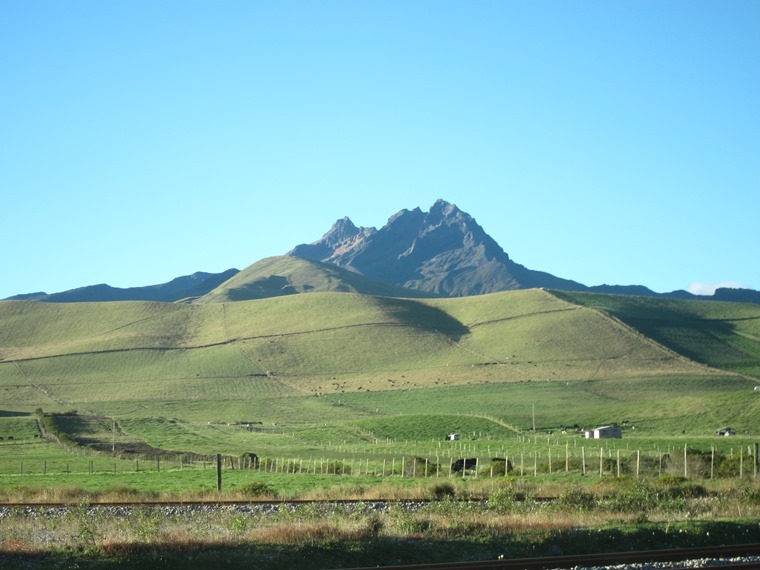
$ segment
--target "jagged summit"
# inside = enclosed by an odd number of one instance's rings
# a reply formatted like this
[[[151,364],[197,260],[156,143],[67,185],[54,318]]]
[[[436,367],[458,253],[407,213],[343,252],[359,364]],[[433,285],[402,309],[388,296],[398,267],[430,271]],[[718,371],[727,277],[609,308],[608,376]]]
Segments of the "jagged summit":
[[[326,261],[337,252],[353,249],[359,247],[362,241],[377,231],[375,228],[357,228],[347,216],[338,220],[326,234],[319,240],[311,244],[302,244],[293,249],[289,255],[306,259]]]
[[[575,282],[554,277],[545,273],[531,271],[511,261],[509,257],[472,217],[451,203],[439,198],[427,213],[418,208],[404,209],[389,218],[387,223],[379,231],[372,228],[358,228],[347,218],[340,219],[319,241],[297,246],[288,255],[334,264],[370,277],[405,287],[443,296],[460,296],[540,286],[567,289],[579,289],[584,287]]]

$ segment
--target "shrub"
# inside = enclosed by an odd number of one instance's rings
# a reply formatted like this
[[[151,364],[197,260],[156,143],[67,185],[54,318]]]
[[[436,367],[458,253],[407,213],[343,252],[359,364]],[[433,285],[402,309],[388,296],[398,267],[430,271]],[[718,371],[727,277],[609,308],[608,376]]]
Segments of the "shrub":
[[[273,497],[277,497],[277,491],[267,483],[256,481],[244,484],[240,489],[241,493],[247,496],[256,497],[260,497],[264,496]]]
[[[438,483],[431,488],[431,495],[434,500],[440,500],[448,498],[453,498],[455,494],[455,488],[451,483],[445,482],[443,483]]]
[[[405,462],[403,475],[406,477],[435,477],[437,473],[440,473],[440,468],[438,464],[434,462],[421,457],[414,457],[413,459]]]
[[[552,505],[559,510],[589,511],[597,507],[598,503],[597,497],[593,494],[579,489],[571,489],[562,493]]]
[[[523,510],[532,505],[533,501],[531,496],[525,492],[515,489],[510,486],[505,486],[497,489],[488,497],[488,505],[490,509],[500,512],[511,512]]]
[[[653,510],[657,507],[660,500],[660,496],[656,489],[649,483],[642,481],[637,481],[630,485],[618,490],[609,497],[607,504],[610,509],[615,511],[641,513]]]

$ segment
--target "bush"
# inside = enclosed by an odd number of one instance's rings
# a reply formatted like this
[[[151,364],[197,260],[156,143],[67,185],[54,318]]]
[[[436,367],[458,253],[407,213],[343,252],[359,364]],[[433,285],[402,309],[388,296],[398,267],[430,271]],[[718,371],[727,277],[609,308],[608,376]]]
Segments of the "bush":
[[[434,462],[421,457],[415,457],[411,460],[405,461],[403,475],[406,477],[434,477],[441,472],[438,464]]]
[[[524,510],[533,504],[532,498],[528,493],[515,489],[510,486],[504,486],[494,491],[488,498],[488,507],[492,510],[499,512],[512,512]]]
[[[643,481],[636,481],[631,485],[623,488],[613,493],[607,501],[607,505],[611,510],[625,512],[643,513],[657,508],[660,501],[660,495],[652,485]]]
[[[439,483],[435,485],[431,488],[431,495],[434,500],[442,500],[448,498],[453,498],[455,494],[455,487],[450,483],[447,482],[443,483]]]
[[[597,507],[598,503],[598,499],[594,494],[578,489],[571,489],[561,494],[552,505],[559,510],[589,511]]]
[[[240,492],[246,496],[255,497],[263,497],[261,496],[273,497],[277,497],[277,491],[267,483],[255,481],[244,484],[240,489]]]

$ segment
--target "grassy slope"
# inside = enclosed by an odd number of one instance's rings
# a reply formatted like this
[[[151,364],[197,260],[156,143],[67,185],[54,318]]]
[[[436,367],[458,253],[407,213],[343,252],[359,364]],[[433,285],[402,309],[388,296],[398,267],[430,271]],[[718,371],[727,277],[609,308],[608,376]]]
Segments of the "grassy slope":
[[[258,420],[290,425],[328,422],[349,439],[407,433],[438,433],[451,423],[443,418],[452,414],[482,414],[521,428],[530,426],[530,408],[538,402],[540,425],[552,425],[608,421],[632,415],[655,428],[672,429],[677,425],[708,427],[732,418],[750,426],[759,411],[755,400],[746,400],[748,381],[690,362],[605,314],[537,289],[455,299],[404,300],[342,293],[316,293],[234,303],[195,305],[126,302],[120,303],[56,304],[1,302],[0,311],[0,394],[5,408],[22,410],[75,408],[123,418],[126,430],[143,435],[151,444],[183,448],[187,440],[203,441],[209,435],[208,421]],[[723,344],[750,346],[741,354],[751,354],[758,344],[752,338],[758,310],[731,305],[722,309],[736,321],[735,338],[727,336]],[[179,439],[140,420],[160,416],[183,419],[186,432]],[[598,295],[616,317],[626,321],[619,300]],[[732,354],[710,349],[703,361],[714,366]],[[207,447],[217,449],[231,434],[211,438]],[[390,424],[382,417],[406,415],[409,419]],[[229,445],[244,445],[245,438],[236,432]],[[264,434],[271,446],[279,445],[274,434]],[[686,322],[696,309],[680,309]],[[589,305],[589,299],[572,298]]]
[[[609,295],[598,295],[568,292],[560,295],[571,302],[600,309],[614,316],[659,343],[689,358],[707,365],[757,377],[760,376],[760,310],[757,305],[741,303],[689,301]]]
[[[288,256],[277,256],[263,259],[251,265],[209,293],[194,301],[200,304],[258,299],[313,292],[351,292],[371,295],[428,297],[428,295],[377,281],[330,264]]]

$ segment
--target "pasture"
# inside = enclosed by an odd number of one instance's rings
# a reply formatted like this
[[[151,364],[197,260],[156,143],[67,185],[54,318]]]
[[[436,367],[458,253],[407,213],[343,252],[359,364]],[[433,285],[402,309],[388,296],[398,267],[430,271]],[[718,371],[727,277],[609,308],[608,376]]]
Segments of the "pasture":
[[[677,461],[685,448],[732,459],[721,475],[754,476],[754,444],[760,431],[760,394],[754,391],[760,351],[760,309],[752,305],[658,300],[529,290],[457,299],[401,299],[342,293],[316,293],[232,303],[184,304],[122,302],[116,303],[56,304],[0,302],[0,487],[7,489],[91,481],[96,489],[133,481],[144,492],[206,493],[211,460],[218,453],[230,459],[230,490],[249,476],[313,481],[278,491],[299,494],[314,485],[366,486],[397,478],[403,487],[422,477],[451,478],[450,463],[458,457],[509,458],[516,475],[571,477],[596,472],[600,477],[632,473],[633,454],[650,469],[665,454],[672,458],[666,472],[684,473]],[[583,430],[613,423],[624,426],[624,438],[600,444],[583,438]],[[265,466],[255,473],[233,468],[235,457],[254,452]],[[45,430],[35,409],[56,420],[60,445]],[[714,431],[730,425],[737,436],[719,439]],[[475,475],[491,475],[493,471],[483,462]],[[460,441],[444,441],[448,433],[460,433]]]

